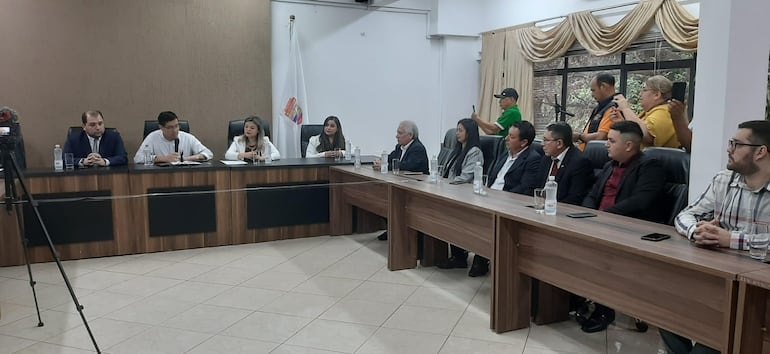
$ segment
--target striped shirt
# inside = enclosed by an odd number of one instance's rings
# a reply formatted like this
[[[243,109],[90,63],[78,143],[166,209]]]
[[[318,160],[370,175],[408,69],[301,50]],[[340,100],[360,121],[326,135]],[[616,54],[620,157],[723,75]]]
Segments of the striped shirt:
[[[678,232],[692,240],[694,231],[698,221],[718,220],[721,227],[731,233],[730,248],[737,249],[749,249],[744,231],[749,229],[750,225],[757,222],[764,223],[770,223],[770,196],[766,192],[770,189],[770,185],[754,190],[749,189],[745,182],[745,178],[738,173],[728,170],[723,170],[716,175],[707,189],[698,199],[678,214],[675,221],[675,226]]]

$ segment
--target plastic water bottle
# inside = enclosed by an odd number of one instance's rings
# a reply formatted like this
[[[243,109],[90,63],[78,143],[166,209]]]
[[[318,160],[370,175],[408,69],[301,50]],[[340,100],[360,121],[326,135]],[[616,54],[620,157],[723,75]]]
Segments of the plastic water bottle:
[[[438,161],[436,155],[433,155],[430,161],[430,182],[432,183],[436,183],[438,179]]]
[[[264,162],[267,163],[271,163],[272,161],[271,152],[271,148],[270,144],[265,144],[265,148],[264,151],[265,155],[265,159]]]
[[[354,155],[354,168],[359,169],[361,166],[361,154],[360,147],[356,146],[353,153]]]
[[[386,174],[388,173],[388,155],[387,151],[383,151],[381,155],[381,173]]]
[[[144,163],[144,165],[153,165],[152,150],[149,145],[145,145],[143,149]]]
[[[546,215],[556,215],[557,209],[557,201],[558,185],[555,180],[555,176],[549,176],[548,180],[544,187],[545,195],[545,204],[544,209]]]
[[[483,187],[483,181],[482,183],[483,174],[483,170],[482,166],[480,162],[476,162],[476,165],[474,166],[473,175],[474,173],[473,180],[473,192],[477,194],[480,194]]]
[[[346,144],[345,153],[345,160],[350,161],[352,157],[351,155],[352,151],[351,152],[352,146],[350,140],[347,140]]]
[[[56,171],[62,171],[63,169],[62,150],[59,144],[56,144],[53,151],[54,157],[54,167]]]

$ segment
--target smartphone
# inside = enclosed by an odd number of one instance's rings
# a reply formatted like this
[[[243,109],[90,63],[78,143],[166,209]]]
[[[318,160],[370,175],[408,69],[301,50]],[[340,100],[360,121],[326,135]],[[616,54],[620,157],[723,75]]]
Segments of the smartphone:
[[[584,218],[593,217],[597,216],[597,214],[590,212],[579,212],[575,213],[569,213],[565,215],[572,218]]]
[[[674,82],[672,88],[672,99],[675,99],[681,102],[684,102],[685,100],[686,91],[687,87],[687,83],[685,82]]]
[[[670,237],[670,235],[658,233],[650,233],[652,234],[645,235],[640,238],[644,240],[656,242],[671,238]]]

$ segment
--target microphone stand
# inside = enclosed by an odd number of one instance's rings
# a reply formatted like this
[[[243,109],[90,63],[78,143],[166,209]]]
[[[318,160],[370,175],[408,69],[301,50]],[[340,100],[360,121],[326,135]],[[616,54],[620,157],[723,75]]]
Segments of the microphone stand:
[[[554,104],[550,105],[554,108],[555,120],[554,122],[565,121],[565,115],[572,117],[576,116],[575,115],[565,110],[564,111],[564,106],[560,105],[556,94],[554,94]],[[559,117],[560,113],[561,115],[561,120]]]

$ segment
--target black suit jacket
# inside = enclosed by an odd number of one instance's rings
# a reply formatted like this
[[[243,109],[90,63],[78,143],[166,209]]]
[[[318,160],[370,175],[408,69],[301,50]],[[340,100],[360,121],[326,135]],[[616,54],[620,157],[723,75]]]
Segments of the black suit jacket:
[[[653,220],[655,216],[655,208],[654,201],[661,192],[666,182],[666,173],[663,164],[658,160],[649,158],[642,153],[640,157],[630,163],[622,177],[616,197],[615,205],[605,211],[635,218]],[[600,207],[606,184],[613,172],[613,167],[618,165],[615,161],[610,161],[605,165],[591,191],[583,201],[583,206],[595,209]]]
[[[427,153],[425,147],[418,139],[414,139],[408,149],[402,155],[401,146],[397,144],[388,157],[388,170],[392,170],[391,161],[394,159],[400,159],[399,165],[399,169],[403,171],[421,172],[425,174],[429,174],[429,170]]]
[[[110,166],[118,166],[127,164],[127,153],[125,149],[123,141],[120,135],[117,131],[109,130],[105,130],[99,142],[99,154],[105,159],[109,160]],[[71,134],[66,141],[63,151],[65,153],[73,153],[76,161],[86,157],[92,152],[89,140],[85,131],[81,130],[80,132]]]
[[[578,148],[573,146],[566,153],[561,167],[558,171],[555,179],[558,184],[557,201],[575,205],[580,205],[587,194],[593,183],[593,169],[591,163]],[[548,156],[543,156],[539,167],[538,176],[538,188],[543,188],[550,173],[552,159]]]
[[[519,155],[504,176],[505,183],[503,187],[504,192],[505,191],[532,196],[535,188],[541,187],[538,174],[540,162],[542,157],[534,148],[526,148],[528,149]],[[491,187],[500,171],[509,157],[509,153],[506,152],[499,155],[488,175],[491,177],[488,180],[488,187]]]

